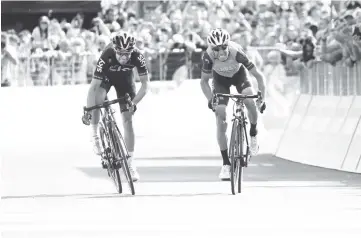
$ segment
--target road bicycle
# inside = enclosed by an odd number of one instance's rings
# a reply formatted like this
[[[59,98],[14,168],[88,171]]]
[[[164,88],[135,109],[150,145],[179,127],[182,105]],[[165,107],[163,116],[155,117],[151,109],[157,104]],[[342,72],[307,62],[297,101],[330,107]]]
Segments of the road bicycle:
[[[260,92],[256,95],[229,94],[215,93],[215,104],[216,106],[220,97],[224,97],[232,99],[235,103],[234,102],[233,109],[232,128],[230,141],[229,148],[229,156],[231,164],[231,190],[233,195],[237,194],[236,193],[236,187],[238,193],[241,193],[242,188],[243,174],[243,168],[247,167],[250,159],[250,153],[248,135],[246,127],[247,123],[247,117],[245,113],[245,108],[244,99],[261,99],[261,94]]]
[[[119,103],[125,103],[128,107],[121,112],[128,110],[132,104],[129,94],[126,94],[125,97],[120,98],[109,101],[105,99],[104,103],[87,108],[88,107],[84,107],[84,114],[96,109],[101,109],[101,119],[99,122],[99,133],[101,141],[102,148],[102,152],[101,156],[103,165],[103,167],[107,168],[108,176],[112,178],[118,192],[122,194],[123,190],[120,173],[119,172],[121,167],[129,186],[132,195],[135,195],[135,191],[133,182],[127,161],[130,157],[125,143],[122,135],[116,123],[115,119],[113,115],[115,112],[111,107],[111,105]]]

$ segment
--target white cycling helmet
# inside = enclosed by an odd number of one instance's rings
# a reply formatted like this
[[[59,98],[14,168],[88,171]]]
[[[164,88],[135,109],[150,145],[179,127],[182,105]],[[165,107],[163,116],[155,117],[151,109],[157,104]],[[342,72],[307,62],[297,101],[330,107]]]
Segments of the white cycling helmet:
[[[207,38],[208,46],[209,44],[212,48],[217,46],[228,45],[228,43],[230,39],[230,35],[225,29],[217,28],[211,31]]]
[[[134,36],[128,33],[123,31],[119,31],[113,35],[112,40],[113,46],[117,48],[119,50],[132,50],[134,47],[136,42]]]

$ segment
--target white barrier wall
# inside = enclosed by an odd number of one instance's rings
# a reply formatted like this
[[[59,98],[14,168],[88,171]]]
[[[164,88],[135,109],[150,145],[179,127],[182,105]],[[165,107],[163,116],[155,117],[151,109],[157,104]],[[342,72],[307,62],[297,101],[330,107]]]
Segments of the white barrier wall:
[[[296,105],[293,113],[290,117],[290,122],[286,127],[282,139],[276,152],[276,156],[298,162],[322,167],[353,172],[361,172],[357,165],[360,163],[361,147],[359,133],[357,129],[361,115],[360,104],[360,99],[356,97],[316,96],[302,95]]]

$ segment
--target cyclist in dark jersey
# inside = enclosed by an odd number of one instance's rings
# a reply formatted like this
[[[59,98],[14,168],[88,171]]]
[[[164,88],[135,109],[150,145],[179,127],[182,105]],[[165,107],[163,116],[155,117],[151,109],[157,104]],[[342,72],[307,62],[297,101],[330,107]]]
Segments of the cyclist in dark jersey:
[[[226,30],[218,28],[211,31],[207,39],[208,47],[202,58],[203,68],[202,66],[201,84],[202,90],[208,101],[209,108],[212,109],[212,102],[213,94],[208,80],[213,77],[213,92],[220,93],[229,94],[231,85],[236,87],[239,94],[252,95],[256,94],[248,77],[248,71],[255,77],[258,83],[258,87],[262,94],[263,100],[257,102],[262,112],[265,108],[265,80],[263,75],[249,59],[247,55],[243,52],[242,47],[238,44],[230,40],[230,35]],[[223,165],[218,178],[225,180],[230,179],[230,162],[228,156],[228,151],[226,131],[227,129],[226,108],[228,103],[228,98],[220,98],[215,110],[217,125],[217,138],[223,160]],[[259,147],[257,137],[257,127],[258,115],[256,103],[253,99],[246,99],[244,102],[247,108],[248,113],[248,117],[250,121],[250,151],[252,156],[257,155]]]
[[[133,115],[136,110],[136,105],[141,101],[148,91],[148,81],[149,83],[148,71],[144,55],[135,47],[135,38],[127,32],[116,32],[112,38],[112,42],[106,47],[98,60],[91,85],[88,93],[87,106],[88,107],[103,103],[111,87],[114,86],[118,98],[124,97],[127,92],[130,96],[133,104],[129,110],[126,110],[125,104],[120,104],[120,108],[122,112],[124,131],[124,138],[131,157],[128,161],[133,180],[135,181],[139,180],[139,175],[133,162],[134,145],[135,141],[132,120]],[[101,154],[101,150],[100,139],[98,133],[98,124],[100,117],[100,113],[98,109],[91,112],[91,123],[93,135],[93,141],[96,154]],[[141,84],[141,88],[136,92],[134,76],[134,69],[138,73]],[[103,162],[103,168],[106,168]]]

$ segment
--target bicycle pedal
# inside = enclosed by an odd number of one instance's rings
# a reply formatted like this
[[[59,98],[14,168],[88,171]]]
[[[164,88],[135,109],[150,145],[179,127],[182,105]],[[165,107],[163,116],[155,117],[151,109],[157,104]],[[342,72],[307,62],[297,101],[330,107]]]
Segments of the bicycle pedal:
[[[240,160],[240,163],[241,167],[247,167],[248,165],[247,161],[244,160],[244,157],[246,156],[240,156],[236,158]]]
[[[247,155],[246,153],[245,158],[247,159],[244,160],[245,166],[246,167],[248,167],[248,165],[250,162],[250,155],[249,154]]]
[[[121,167],[121,161],[113,161],[113,165],[114,169],[120,169]]]
[[[108,168],[108,164],[104,161],[101,162],[102,166],[103,169],[107,169]]]

